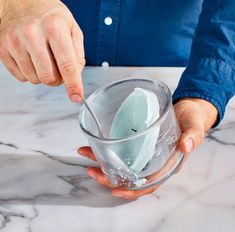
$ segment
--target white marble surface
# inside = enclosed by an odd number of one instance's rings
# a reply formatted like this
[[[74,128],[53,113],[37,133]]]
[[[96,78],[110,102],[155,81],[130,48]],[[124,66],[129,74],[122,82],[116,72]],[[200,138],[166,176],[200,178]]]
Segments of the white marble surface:
[[[192,154],[181,172],[170,179],[154,193],[134,201],[127,201],[112,197],[109,190],[99,186],[92,180],[87,177],[83,166],[87,164],[87,160],[76,157],[76,148],[87,143],[79,128],[78,122],[79,106],[68,101],[63,87],[51,88],[39,85],[35,85],[17,83],[1,65],[0,70],[0,232],[66,232],[127,232],[131,231],[140,232],[169,232],[174,231],[205,232],[234,231],[235,225],[235,102],[234,98],[228,106],[225,118],[220,126],[210,132],[204,144]],[[87,95],[103,84],[120,78],[142,76],[157,78],[168,84],[173,91],[183,69],[165,68],[89,68],[84,71],[85,90]]]

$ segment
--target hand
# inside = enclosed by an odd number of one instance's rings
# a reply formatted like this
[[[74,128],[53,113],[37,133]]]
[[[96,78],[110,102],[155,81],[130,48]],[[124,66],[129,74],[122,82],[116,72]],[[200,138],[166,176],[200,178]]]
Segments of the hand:
[[[64,4],[58,0],[5,0],[2,12],[2,18],[0,26],[0,58],[2,62],[17,80],[22,82],[29,81],[34,84],[43,83],[50,86],[56,86],[64,82],[68,95],[72,101],[79,102],[83,96],[83,90],[81,74],[85,63],[84,57],[83,40],[83,35],[73,16]]]
[[[214,125],[216,121],[218,116],[218,112],[215,106],[207,101],[200,99],[189,98],[185,98],[177,102],[174,107],[177,119],[179,123],[182,133],[179,141],[178,148],[184,155],[184,159],[181,165],[178,170],[179,171],[186,160],[189,154],[196,148],[204,141],[205,133]]]
[[[187,158],[188,156],[197,146],[203,142],[206,131],[213,126],[217,118],[217,109],[210,103],[201,99],[194,99],[186,98],[181,100],[174,106],[177,119],[180,125],[182,132],[178,145],[178,149],[184,154],[184,158],[183,163]],[[157,185],[151,188],[143,190],[128,190],[121,188],[112,186],[111,182],[109,180],[103,173],[100,168],[89,167],[87,170],[88,175],[95,179],[99,184],[112,188],[112,195],[123,198],[132,200],[137,198],[143,195],[151,193],[155,191],[160,185]],[[78,154],[79,154],[93,160],[96,160],[94,155],[90,147],[83,147],[78,149]],[[162,176],[162,174],[167,172],[172,166],[175,162],[175,157],[169,160],[162,170],[153,177],[151,178],[156,179],[157,177],[156,175]],[[178,170],[182,167],[182,165]]]

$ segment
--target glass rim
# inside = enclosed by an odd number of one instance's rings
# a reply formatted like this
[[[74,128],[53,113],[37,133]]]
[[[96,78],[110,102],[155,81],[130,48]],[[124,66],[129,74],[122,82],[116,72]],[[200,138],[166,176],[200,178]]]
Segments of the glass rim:
[[[88,103],[92,101],[100,92],[104,92],[109,89],[117,85],[121,84],[125,82],[136,81],[142,81],[151,83],[155,85],[160,85],[164,89],[168,99],[167,98],[167,103],[161,115],[150,125],[142,131],[141,131],[129,136],[121,138],[103,138],[95,135],[90,132],[90,131],[86,130],[82,124],[81,119],[82,112],[86,109],[83,103],[79,113],[79,124],[83,132],[94,139],[95,139],[102,143],[106,143],[110,144],[123,142],[140,137],[146,134],[163,121],[167,115],[168,112],[172,102],[171,96],[171,92],[169,88],[164,82],[148,78],[143,78],[134,77],[136,78],[127,79],[123,79],[113,82],[107,84],[99,88],[92,93],[87,99]],[[129,78],[131,77],[126,77]]]

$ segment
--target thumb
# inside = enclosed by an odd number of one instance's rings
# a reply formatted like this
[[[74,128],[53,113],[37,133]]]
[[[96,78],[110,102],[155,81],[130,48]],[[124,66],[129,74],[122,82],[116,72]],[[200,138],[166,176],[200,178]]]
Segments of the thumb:
[[[179,123],[182,133],[178,144],[178,148],[184,155],[184,159],[181,166],[178,170],[180,170],[188,155],[204,141],[205,134],[208,129],[214,124],[217,118],[218,112],[216,108],[210,103],[204,100],[200,99],[182,99],[174,106],[177,119]]]
[[[177,169],[175,173],[178,173],[182,168],[190,153],[198,146],[203,142],[205,135],[205,134],[201,128],[200,127],[192,126],[183,131],[179,141],[178,148],[184,155],[183,158],[183,160],[180,165]]]
[[[199,115],[194,112],[190,110],[188,111],[184,111],[184,113],[178,118],[179,122],[182,132],[178,145],[178,150],[179,150],[184,154],[182,163],[181,164],[178,168],[176,172],[177,173],[181,170],[190,153],[203,142],[205,135],[204,129],[203,125],[202,120]]]
[[[190,153],[203,142],[205,135],[205,117],[200,107],[194,102],[189,102],[183,101],[178,104],[176,104],[175,109],[176,114],[182,133],[182,134],[179,141],[178,147],[181,152],[186,155]]]
[[[179,148],[182,152],[183,153],[187,155],[190,153],[203,142],[205,135],[204,130],[199,127],[192,127],[194,126],[187,128],[182,134],[179,143]]]

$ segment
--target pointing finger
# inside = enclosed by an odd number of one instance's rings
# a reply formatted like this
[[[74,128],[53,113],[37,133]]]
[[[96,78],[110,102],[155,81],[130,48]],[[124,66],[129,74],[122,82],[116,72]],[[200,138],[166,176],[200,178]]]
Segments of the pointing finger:
[[[81,74],[83,67],[78,65],[77,58],[75,52],[74,46],[72,40],[71,34],[69,30],[64,22],[60,22],[60,20],[56,20],[58,21],[54,21],[54,26],[57,30],[47,31],[49,39],[49,43],[52,51],[54,55],[58,68],[60,72],[66,88],[68,95],[72,101],[76,102],[80,102],[83,97],[83,90]]]

